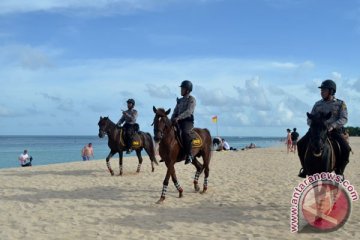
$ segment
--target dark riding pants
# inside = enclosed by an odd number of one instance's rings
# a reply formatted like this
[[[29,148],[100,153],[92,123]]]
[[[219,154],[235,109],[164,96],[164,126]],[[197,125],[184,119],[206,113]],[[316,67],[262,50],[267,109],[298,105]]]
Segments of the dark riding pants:
[[[125,125],[124,123],[125,139],[124,139],[126,146],[126,148],[129,149],[133,146],[132,145],[133,136],[135,132],[134,128],[134,124],[130,124],[126,123]]]
[[[184,120],[178,122],[181,130],[181,135],[183,142],[185,154],[190,155],[191,155],[192,146],[192,142],[193,138],[192,130],[194,127],[194,125],[192,121],[188,121]]]

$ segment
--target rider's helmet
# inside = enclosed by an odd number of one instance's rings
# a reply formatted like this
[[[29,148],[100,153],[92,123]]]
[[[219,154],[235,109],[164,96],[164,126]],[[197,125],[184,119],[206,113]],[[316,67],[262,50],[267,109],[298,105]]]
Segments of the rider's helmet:
[[[334,95],[336,92],[336,84],[333,80],[327,79],[329,80],[326,80],[322,82],[320,87],[318,88],[326,88],[330,90],[331,95]]]
[[[133,99],[129,99],[128,98],[127,103],[131,103],[134,107],[135,105],[135,100]]]
[[[193,87],[192,83],[190,82],[192,81],[187,80],[183,80],[180,86],[180,87],[184,88],[190,92],[192,91]]]

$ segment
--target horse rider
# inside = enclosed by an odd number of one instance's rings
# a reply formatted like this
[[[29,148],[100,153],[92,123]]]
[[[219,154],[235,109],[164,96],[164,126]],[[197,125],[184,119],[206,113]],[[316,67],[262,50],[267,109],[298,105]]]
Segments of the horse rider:
[[[121,127],[121,124],[125,122],[124,126],[123,127],[125,131],[125,135],[126,153],[129,154],[131,149],[132,143],[133,134],[137,131],[136,127],[138,127],[136,121],[138,114],[137,110],[134,109],[135,104],[135,100],[133,99],[129,99],[128,98],[127,103],[128,110],[124,111],[122,111],[122,116],[118,122],[116,126]]]
[[[181,130],[181,136],[183,143],[184,149],[186,156],[185,160],[185,164],[191,163],[193,159],[192,152],[192,141],[193,137],[192,135],[192,131],[194,127],[194,111],[196,104],[196,100],[190,93],[192,92],[193,88],[191,81],[187,80],[183,80],[180,86],[181,88],[181,94],[182,98],[178,98],[176,106],[171,117],[171,120],[174,125],[178,125]]]
[[[340,159],[337,159],[335,169],[335,173],[339,175],[343,175],[345,168],[349,161],[349,154],[351,149],[348,143],[345,139],[342,134],[344,131],[344,126],[347,122],[348,118],[348,114],[347,109],[345,102],[335,97],[336,89],[336,83],[329,79],[324,81],[323,81],[320,87],[321,91],[321,95],[322,99],[316,102],[312,109],[311,114],[321,113],[319,112],[326,113],[331,112],[332,114],[330,118],[325,122],[327,126],[330,136],[339,143],[341,151]],[[298,175],[299,177],[306,178],[307,172],[304,166],[304,161],[307,145],[309,141],[310,135],[309,131],[297,142],[298,150],[298,154],[302,167]],[[310,127],[311,120],[307,118],[307,122]]]

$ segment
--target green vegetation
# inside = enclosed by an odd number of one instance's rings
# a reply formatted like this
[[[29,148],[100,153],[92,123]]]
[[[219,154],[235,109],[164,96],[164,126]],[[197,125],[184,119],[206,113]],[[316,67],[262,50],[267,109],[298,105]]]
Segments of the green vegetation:
[[[360,129],[359,127],[355,127],[349,126],[350,127],[345,127],[346,131],[348,131],[350,137],[351,136],[360,136]]]

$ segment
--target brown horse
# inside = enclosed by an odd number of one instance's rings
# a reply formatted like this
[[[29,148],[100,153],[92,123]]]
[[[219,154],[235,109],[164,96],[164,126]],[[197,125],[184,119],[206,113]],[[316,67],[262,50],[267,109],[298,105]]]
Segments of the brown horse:
[[[108,135],[108,145],[110,149],[110,152],[106,159],[106,162],[108,169],[112,176],[114,175],[114,171],[111,169],[110,162],[110,158],[117,153],[119,154],[119,165],[120,171],[119,175],[123,175],[123,166],[122,161],[123,155],[123,151],[125,151],[125,145],[123,141],[124,133],[123,129],[117,127],[115,123],[114,123],[107,117],[100,117],[98,124],[99,128],[99,132],[98,137],[102,138],[106,135]],[[155,153],[154,144],[151,135],[147,133],[139,131],[137,135],[139,136],[135,139],[139,141],[134,141],[139,144],[136,146],[133,144],[132,148],[136,151],[136,154],[138,158],[139,163],[136,172],[140,172],[141,165],[143,160],[141,154],[142,149],[145,149],[151,160],[152,172],[154,172],[154,163],[158,165],[157,161],[155,157]]]
[[[175,186],[179,192],[179,197],[183,197],[183,190],[177,179],[174,164],[185,159],[185,154],[181,146],[177,137],[176,129],[172,124],[170,120],[167,116],[170,113],[171,109],[166,111],[162,108],[153,108],[155,115],[153,123],[154,127],[154,137],[155,141],[159,141],[159,153],[163,161],[164,160],[167,167],[167,172],[163,183],[163,187],[161,196],[157,203],[161,203],[164,201],[169,181],[170,175]],[[200,191],[200,188],[198,184],[198,180],[203,170],[205,174],[202,194],[206,192],[208,185],[209,169],[209,165],[211,157],[211,151],[212,139],[209,131],[205,129],[194,128],[195,135],[199,136],[193,140],[193,144],[192,153],[194,157],[192,162],[196,169],[194,180],[194,187],[196,192]],[[196,158],[201,156],[203,160],[203,165]],[[198,146],[195,145],[197,142]]]

